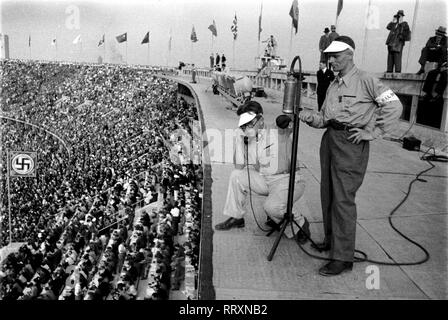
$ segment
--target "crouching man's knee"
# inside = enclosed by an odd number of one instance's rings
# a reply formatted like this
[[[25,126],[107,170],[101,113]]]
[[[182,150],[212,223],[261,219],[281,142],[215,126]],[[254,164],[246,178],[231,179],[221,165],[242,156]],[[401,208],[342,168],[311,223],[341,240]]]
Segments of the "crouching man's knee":
[[[284,204],[275,203],[272,201],[265,201],[263,207],[266,213],[274,222],[279,223],[283,218],[286,212],[286,203]]]

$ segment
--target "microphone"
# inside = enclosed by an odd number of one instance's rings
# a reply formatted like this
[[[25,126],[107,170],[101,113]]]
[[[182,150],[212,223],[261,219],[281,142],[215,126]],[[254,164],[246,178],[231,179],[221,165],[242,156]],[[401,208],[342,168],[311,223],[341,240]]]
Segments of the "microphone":
[[[244,144],[247,145],[248,143],[248,136],[244,136],[243,140],[244,138]]]

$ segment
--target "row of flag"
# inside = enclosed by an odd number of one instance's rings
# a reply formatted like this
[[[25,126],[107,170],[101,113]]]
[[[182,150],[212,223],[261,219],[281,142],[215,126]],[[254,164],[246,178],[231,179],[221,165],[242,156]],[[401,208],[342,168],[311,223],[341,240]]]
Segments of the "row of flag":
[[[299,11],[298,0],[293,0],[289,13],[292,20],[292,27],[295,31],[296,35],[298,31]],[[236,40],[238,35],[238,20],[235,12],[233,23],[230,28],[230,29],[233,34],[233,39]],[[258,39],[260,42],[260,37],[262,30],[262,15],[263,5],[261,2],[260,13],[258,23]],[[209,29],[214,37],[218,36],[215,20],[213,20],[213,23],[209,25],[208,29]],[[127,42],[127,32],[116,36],[117,43]],[[191,41],[194,43],[198,41],[198,39],[194,25],[193,25],[190,37]],[[336,20],[341,12],[343,8],[343,0],[338,0],[337,7]],[[143,44],[149,43],[149,32],[147,32],[141,42]],[[79,35],[73,40],[73,44],[81,43],[81,35]],[[99,47],[105,43],[105,36],[104,33],[98,44]],[[56,39],[53,39],[51,44],[56,46]],[[31,36],[29,36],[29,46],[31,46]],[[170,35],[169,46],[171,48],[171,37]]]

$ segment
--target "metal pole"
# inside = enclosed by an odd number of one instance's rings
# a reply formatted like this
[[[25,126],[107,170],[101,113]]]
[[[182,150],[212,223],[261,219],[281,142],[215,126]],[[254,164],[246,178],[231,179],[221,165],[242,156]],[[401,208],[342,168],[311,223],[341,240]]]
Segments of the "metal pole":
[[[235,70],[235,41],[236,41],[234,38],[233,45],[233,67]]]
[[[293,60],[291,66],[291,72],[293,72],[293,67],[297,59],[299,62],[299,72],[297,76],[298,80],[297,85],[295,96],[294,113],[294,120],[291,162],[290,167],[290,172],[288,194],[287,207],[287,211],[285,215],[284,221],[279,234],[276,239],[272,248],[267,258],[268,261],[271,261],[275,253],[281,238],[285,230],[289,223],[295,223],[294,217],[292,211],[294,199],[295,173],[296,169],[297,157],[299,134],[299,124],[300,126],[299,114],[301,109],[300,104],[301,104],[302,70],[301,60],[299,56],[296,56]]]
[[[104,37],[103,47],[104,51],[104,62],[105,64],[107,60],[106,59],[106,44],[105,37],[105,33],[103,33]]]
[[[293,34],[293,26],[291,25],[290,33],[290,37],[289,48],[288,59],[291,59],[292,44]]]
[[[365,28],[363,44],[362,59],[361,67],[365,68],[364,64],[365,60],[365,56],[367,43],[368,34],[367,21],[365,23]],[[371,0],[369,0],[367,12],[369,12],[371,7]]]
[[[8,149],[7,158],[7,162],[8,160],[7,167],[7,173],[8,199],[8,213],[9,231],[9,245],[13,244],[12,243],[12,236],[11,217],[11,207],[10,188],[10,152]]]
[[[412,40],[414,35],[414,33],[417,17],[417,13],[419,4],[419,0],[416,0],[415,5],[413,19],[411,30],[411,39],[409,43],[409,47],[406,61],[406,65],[405,69],[407,70],[408,68],[409,60],[411,49]]]

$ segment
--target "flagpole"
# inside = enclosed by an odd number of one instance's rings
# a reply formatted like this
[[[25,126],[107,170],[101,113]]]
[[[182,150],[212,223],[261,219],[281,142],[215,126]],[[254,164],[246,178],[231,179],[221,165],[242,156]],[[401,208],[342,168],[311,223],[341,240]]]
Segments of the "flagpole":
[[[9,245],[13,244],[12,243],[12,236],[11,217],[11,206],[10,187],[10,152],[8,149],[7,154],[7,162],[8,160],[7,169],[7,175],[8,195],[8,213],[9,231]]]
[[[262,30],[261,26],[262,10],[263,6],[263,2],[261,1],[260,13],[259,20],[258,36],[257,51],[257,57],[261,56],[260,55],[259,50],[260,52],[260,46],[261,30]]]
[[[409,60],[411,49],[412,41],[414,33],[417,17],[417,13],[419,4],[419,0],[416,0],[414,10],[413,20],[411,30],[411,39],[409,43],[409,47],[406,62],[406,66],[405,68],[407,71],[408,67]]]
[[[127,35],[126,37],[126,65],[128,63],[128,59],[127,46]]]
[[[105,64],[107,60],[106,59],[106,48],[105,37],[105,33],[103,33],[104,36],[103,41],[104,39],[103,43],[104,57],[104,62]]]
[[[365,56],[367,43],[368,32],[367,23],[367,19],[365,19],[365,28],[363,44],[362,58],[362,62],[361,64],[362,68],[365,68],[364,64],[365,60]],[[370,8],[371,8],[371,0],[369,0],[367,12],[369,12]]]
[[[148,40],[148,67],[149,65],[149,38]]]
[[[291,60],[292,44],[293,34],[293,27],[291,24],[290,35],[289,49],[288,58],[290,62]]]
[[[235,44],[236,40],[234,38],[233,45],[233,69],[235,69]]]

